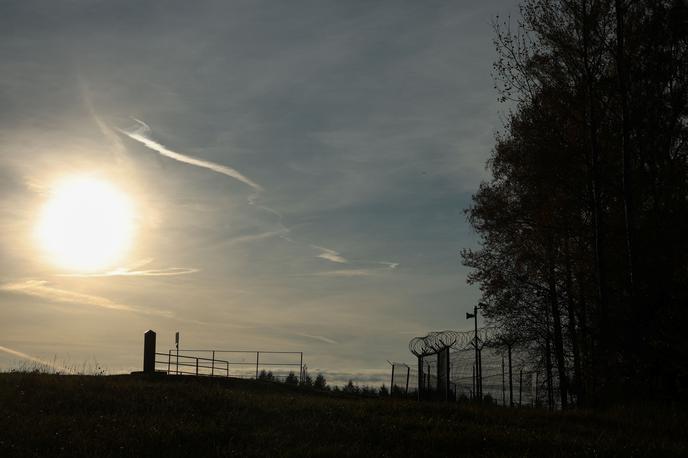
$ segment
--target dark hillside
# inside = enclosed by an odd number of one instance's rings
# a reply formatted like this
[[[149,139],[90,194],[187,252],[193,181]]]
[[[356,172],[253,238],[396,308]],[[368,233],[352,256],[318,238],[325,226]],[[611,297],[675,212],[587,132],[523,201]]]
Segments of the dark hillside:
[[[597,413],[578,411],[560,413],[451,404],[436,404],[386,399],[366,399],[309,392],[279,384],[234,380],[227,381],[164,377],[149,379],[132,376],[68,376],[37,374],[0,373],[0,456],[427,456],[678,456],[687,454],[688,416],[677,408],[626,408]]]

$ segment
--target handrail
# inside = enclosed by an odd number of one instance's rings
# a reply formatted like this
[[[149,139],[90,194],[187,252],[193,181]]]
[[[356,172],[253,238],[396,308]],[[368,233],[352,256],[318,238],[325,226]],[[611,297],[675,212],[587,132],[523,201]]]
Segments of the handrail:
[[[266,368],[271,367],[280,368],[293,367],[295,372],[298,367],[300,381],[304,380],[306,375],[303,357],[303,352],[293,351],[260,351],[238,350],[187,349],[176,349],[168,349],[170,362],[172,357],[189,358],[199,358],[212,361],[223,361],[228,372],[229,365],[234,366],[255,367],[255,378],[258,379],[260,375],[260,367]],[[255,361],[245,361],[243,357],[233,361],[215,360],[215,355],[219,353],[242,355],[255,355]],[[270,355],[293,355],[298,357],[298,362],[288,363],[289,362],[271,362],[264,360],[270,357]],[[212,354],[212,359],[204,358],[200,356],[189,356],[188,353],[201,353]],[[211,375],[213,375],[215,369],[211,366]],[[171,369],[171,363],[167,369]]]
[[[208,358],[184,355],[176,354],[175,355],[176,360],[174,366],[174,373],[178,374],[190,374],[198,376],[215,376],[215,369],[222,369],[222,365],[218,366],[215,363],[224,363],[225,377],[229,377],[229,366],[230,362],[226,360],[213,359]],[[173,373],[172,368],[172,352],[171,350],[166,353],[155,353],[156,356],[167,356],[167,361],[163,361],[155,360],[155,364],[163,364],[167,363],[167,368],[166,373],[169,374]],[[179,370],[179,366],[186,367],[195,367],[195,372]],[[211,369],[211,374],[203,373],[200,372],[205,369]],[[185,362],[184,358],[195,361],[195,364]],[[209,361],[212,365],[201,364],[200,361]],[[184,360],[180,363],[179,358]]]

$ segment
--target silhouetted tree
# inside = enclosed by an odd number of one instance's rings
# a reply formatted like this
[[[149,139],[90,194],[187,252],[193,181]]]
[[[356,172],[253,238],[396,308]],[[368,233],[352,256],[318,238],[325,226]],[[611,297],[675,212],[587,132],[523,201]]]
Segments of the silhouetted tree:
[[[313,380],[310,375],[306,374],[304,377],[302,383],[301,381],[301,385],[307,388],[309,388],[313,387]]]
[[[298,377],[297,377],[293,371],[291,373],[290,371],[285,380],[285,383],[291,385],[298,385],[299,381]]]
[[[275,381],[275,377],[271,371],[266,372],[265,370],[261,370],[261,371],[258,378],[259,380],[268,381]]]
[[[570,391],[579,403],[622,393],[621,388],[672,393],[686,388],[688,341],[683,332],[688,320],[688,139],[688,8],[683,0],[525,0],[522,6],[522,21],[516,31],[502,25],[496,27],[497,60],[495,67],[501,99],[514,103],[505,132],[499,136],[489,165],[493,177],[481,185],[468,212],[469,220],[482,239],[481,249],[463,252],[464,263],[473,269],[468,281],[481,285],[485,315],[543,360],[549,374],[556,371],[561,405],[566,406]]]
[[[352,380],[349,380],[348,382],[342,390],[344,392],[350,394],[358,394],[360,393],[360,389],[358,385],[354,384]]]
[[[327,387],[327,385],[325,377],[320,373],[319,372],[313,383],[313,387],[318,390],[325,390]]]

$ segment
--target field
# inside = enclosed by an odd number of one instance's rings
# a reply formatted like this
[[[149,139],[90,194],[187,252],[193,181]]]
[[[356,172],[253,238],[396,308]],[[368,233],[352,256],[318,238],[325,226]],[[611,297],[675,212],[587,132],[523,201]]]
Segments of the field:
[[[579,411],[552,413],[530,409],[509,409],[493,406],[423,403],[393,399],[371,399],[315,392],[268,382],[198,379],[189,377],[77,376],[13,373],[0,374],[0,456],[391,456],[688,456],[688,414],[677,406],[620,407],[599,412]]]

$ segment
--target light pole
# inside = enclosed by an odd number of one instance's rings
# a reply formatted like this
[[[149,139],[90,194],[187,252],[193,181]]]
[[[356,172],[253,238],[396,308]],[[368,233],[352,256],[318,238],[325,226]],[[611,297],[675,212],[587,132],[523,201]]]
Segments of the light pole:
[[[475,371],[476,389],[475,395],[477,399],[482,400],[482,379],[480,355],[480,351],[478,341],[478,333],[477,322],[478,308],[480,308],[480,304],[474,306],[473,314],[466,312],[466,319],[474,318],[474,337],[475,359]]]

